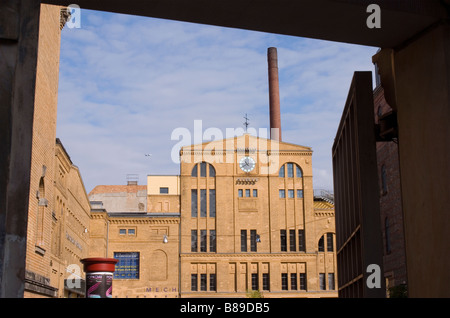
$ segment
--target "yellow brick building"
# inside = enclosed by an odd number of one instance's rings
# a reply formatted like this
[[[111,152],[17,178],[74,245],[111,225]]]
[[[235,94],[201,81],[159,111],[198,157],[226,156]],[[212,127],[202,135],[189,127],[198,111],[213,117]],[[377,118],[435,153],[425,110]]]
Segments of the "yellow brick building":
[[[181,148],[180,198],[181,204],[180,297],[246,297],[251,290],[262,292],[264,297],[337,297],[334,216],[333,206],[325,202],[316,202],[317,210],[314,206],[312,175],[311,148],[255,137],[245,133],[243,136]]]

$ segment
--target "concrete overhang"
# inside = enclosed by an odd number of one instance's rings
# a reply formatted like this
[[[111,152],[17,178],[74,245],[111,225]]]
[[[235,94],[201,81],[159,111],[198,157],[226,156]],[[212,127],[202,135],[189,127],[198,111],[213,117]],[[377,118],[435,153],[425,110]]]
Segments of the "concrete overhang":
[[[66,6],[76,2],[81,8],[189,22],[273,33],[341,42],[393,49],[432,25],[448,17],[448,0],[146,0],[42,0],[42,3],[62,5]],[[378,4],[381,9],[381,29],[371,29],[367,27],[366,21],[370,14],[366,11],[369,4]]]

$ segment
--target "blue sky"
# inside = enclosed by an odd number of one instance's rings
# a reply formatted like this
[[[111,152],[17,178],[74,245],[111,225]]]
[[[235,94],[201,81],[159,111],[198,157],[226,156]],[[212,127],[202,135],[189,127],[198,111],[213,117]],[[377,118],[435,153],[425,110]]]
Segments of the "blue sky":
[[[146,184],[147,174],[179,174],[179,165],[171,161],[171,151],[178,141],[171,139],[172,130],[182,126],[193,132],[194,120],[202,120],[203,130],[213,126],[221,129],[241,127],[246,113],[250,119],[250,126],[256,128],[269,128],[269,119],[267,65],[267,48],[273,46],[278,48],[282,134],[283,141],[313,147],[313,180],[315,188],[332,190],[332,174],[331,149],[354,71],[373,71],[372,56],[377,52],[376,48],[227,28],[86,10],[81,10],[81,28],[63,28],[61,38],[60,77],[59,83],[57,133],[73,161],[80,169],[87,192],[101,184],[126,184],[126,174],[139,174],[139,184]]]

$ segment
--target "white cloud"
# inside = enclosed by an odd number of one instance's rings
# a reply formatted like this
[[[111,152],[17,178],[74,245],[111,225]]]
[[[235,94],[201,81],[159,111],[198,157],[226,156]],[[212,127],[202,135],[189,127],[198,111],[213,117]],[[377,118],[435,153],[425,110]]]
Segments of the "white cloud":
[[[268,127],[269,119],[266,49],[271,46],[278,47],[283,138],[286,141],[313,147],[314,184],[324,188],[332,189],[331,147],[353,73],[357,70],[372,70],[371,57],[377,49],[314,40],[209,26],[82,10],[82,29],[64,29],[62,33],[60,78],[57,132],[75,164],[79,166],[88,192],[97,184],[124,184],[126,173],[138,173],[143,184],[147,174],[179,173],[179,166],[173,163],[170,156],[172,148],[177,142],[170,139],[171,133],[176,127],[186,127],[192,131],[194,120],[203,119],[203,130],[217,126],[225,132],[226,127],[242,127],[244,113],[248,113],[252,127]]]

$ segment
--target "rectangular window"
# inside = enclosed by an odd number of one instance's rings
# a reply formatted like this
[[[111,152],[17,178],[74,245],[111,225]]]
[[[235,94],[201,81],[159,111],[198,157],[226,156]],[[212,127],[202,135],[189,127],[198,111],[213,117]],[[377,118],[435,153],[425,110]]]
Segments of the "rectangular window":
[[[293,189],[289,189],[288,192],[288,198],[294,198],[294,190]]]
[[[286,273],[282,273],[281,276],[281,284],[282,290],[288,290],[288,274]]]
[[[319,280],[320,290],[326,290],[325,274],[323,273],[319,273]]]
[[[301,189],[297,189],[297,198],[303,198],[303,190]]]
[[[160,187],[160,194],[168,194],[169,192],[169,188],[167,187]]]
[[[207,291],[207,274],[200,274],[200,290],[203,291]]]
[[[281,247],[281,251],[287,251],[287,243],[286,230],[280,230],[280,237]]]
[[[280,189],[279,192],[279,198],[285,198],[285,190],[284,189]]]
[[[334,290],[335,288],[335,282],[334,273],[328,273],[328,280],[329,290]]]
[[[135,229],[128,229],[128,235],[135,235]]]
[[[197,191],[196,189],[192,189],[191,192],[191,216],[193,217],[197,217],[198,213],[198,208],[197,195]]]
[[[291,290],[297,290],[297,273],[291,273]]]
[[[289,230],[289,237],[290,247],[290,251],[296,251],[296,241],[295,230]]]
[[[210,230],[210,252],[216,252],[216,230]]]
[[[140,252],[114,252],[114,258],[118,260],[115,266],[114,279],[139,279],[139,260]]]
[[[305,240],[305,233],[304,229],[299,229],[298,232],[299,246],[299,250],[300,252],[304,252],[306,251]]]
[[[191,291],[197,291],[198,289],[198,274],[191,274]]]
[[[333,234],[331,233],[327,233],[327,251],[329,252],[333,252],[334,248],[333,247]]]
[[[257,189],[253,189],[253,197],[257,197],[258,195],[258,190]]]
[[[306,287],[307,282],[306,281],[306,273],[300,273],[300,290],[304,290],[308,289]]]
[[[210,291],[216,291],[216,274],[211,274],[209,275],[210,281]]]
[[[200,252],[206,252],[207,250],[207,230],[200,230]]]
[[[238,197],[243,197],[243,190],[242,189],[238,189]]]
[[[245,191],[245,195],[246,197],[250,197],[250,189],[246,189]]]
[[[198,251],[197,234],[197,230],[191,230],[191,252],[196,252]]]
[[[269,273],[263,273],[263,278],[262,276],[263,280],[262,282],[263,284],[263,290],[268,291],[270,290],[270,278]]]
[[[293,163],[288,163],[287,166],[287,175],[289,178],[293,178],[294,176]]]
[[[207,210],[206,193],[206,189],[201,189],[200,192],[200,216],[202,217],[206,217],[207,215]]]
[[[257,241],[256,243],[257,238],[257,234],[256,230],[251,230],[250,233],[250,237],[251,249],[250,247],[251,252],[257,252]]]
[[[258,275],[257,273],[253,273],[252,275],[251,273],[251,280],[252,290],[258,290],[259,288],[258,279]]]
[[[247,252],[247,230],[241,230],[241,252]]]
[[[215,217],[216,215],[216,194],[215,189],[210,189],[209,192],[209,206],[210,212],[209,210],[210,217]]]
[[[122,235],[126,235],[127,232],[126,229],[119,229],[119,234]]]

